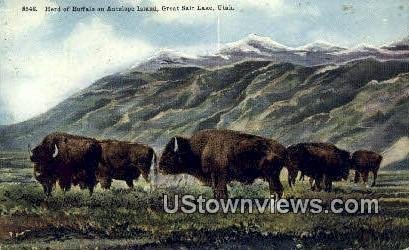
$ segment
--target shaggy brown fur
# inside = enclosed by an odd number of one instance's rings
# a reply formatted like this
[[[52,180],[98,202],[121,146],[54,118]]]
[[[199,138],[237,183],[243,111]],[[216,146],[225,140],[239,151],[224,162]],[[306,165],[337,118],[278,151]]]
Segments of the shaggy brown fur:
[[[34,173],[36,178],[42,185],[47,196],[51,195],[53,185],[58,181],[61,188],[65,191],[69,190],[72,184],[76,185],[80,184],[84,187],[88,188],[91,194],[96,184],[95,171],[101,156],[101,147],[95,139],[62,133],[55,132],[48,135],[43,139],[42,143],[34,148],[31,152],[31,161],[34,162]]]
[[[357,183],[359,182],[361,176],[362,176],[363,182],[367,184],[369,173],[370,172],[374,173],[373,174],[373,179],[372,186],[376,185],[377,174],[380,166],[380,164],[383,158],[382,156],[372,151],[364,150],[361,150],[354,152],[352,156],[352,168],[355,169],[355,175],[354,182]]]
[[[146,181],[150,182],[150,172],[156,169],[152,167],[156,164],[156,155],[153,149],[146,145],[135,143],[112,140],[105,140],[100,142],[102,149],[102,155],[100,163],[97,170],[97,178],[103,188],[109,189],[113,179],[124,180],[130,188],[133,188],[133,180],[138,179],[141,174]]]
[[[166,146],[159,163],[159,170],[166,174],[180,174],[185,173],[196,177],[206,185],[211,186],[214,190],[214,194],[216,198],[227,198],[227,184],[232,181],[238,181],[246,184],[250,184],[257,178],[263,178],[269,182],[270,192],[276,194],[281,197],[283,190],[279,177],[282,167],[286,164],[287,158],[287,153],[286,148],[277,142],[257,136],[229,130],[202,130],[193,135],[190,139],[179,137],[172,138]]]
[[[293,169],[298,169],[302,174],[311,177],[315,181],[315,185],[311,187],[314,188],[321,189],[321,182],[324,182],[325,191],[331,191],[332,187],[332,181],[337,181],[343,179],[347,179],[350,167],[350,156],[349,152],[342,150],[331,144],[327,143],[301,143],[288,147],[288,151],[291,164],[294,166]],[[293,177],[292,182],[294,184],[296,175],[292,174]]]

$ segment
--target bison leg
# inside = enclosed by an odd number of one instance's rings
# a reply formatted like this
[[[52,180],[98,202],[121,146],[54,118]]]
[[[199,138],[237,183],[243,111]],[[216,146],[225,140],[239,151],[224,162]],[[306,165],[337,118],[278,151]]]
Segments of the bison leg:
[[[100,183],[102,188],[105,189],[110,189],[112,183],[112,179],[110,178],[102,178],[104,179],[100,179]]]
[[[84,188],[87,187],[88,187],[88,188],[90,195],[91,196],[92,196],[94,189],[94,188],[97,183],[95,173],[88,173],[87,175],[87,179],[85,185],[84,183]]]
[[[70,190],[71,189],[71,185],[67,185],[69,186],[65,186],[63,189],[64,194]]]
[[[46,196],[47,197],[51,197],[52,189],[52,185],[51,185],[47,183],[48,184],[41,185],[43,186],[43,190]]]
[[[332,180],[329,176],[325,175],[324,176],[324,190],[327,192],[331,192],[332,190]]]
[[[287,174],[289,187],[291,187],[296,184],[295,183],[298,175],[299,169],[290,165],[286,167],[287,170]],[[274,174],[274,170],[277,168],[281,169],[281,167],[277,166],[276,167],[273,161],[273,166],[271,170],[269,172],[272,170],[273,170],[273,172],[272,174]],[[269,173],[266,173],[267,177],[268,176],[272,175]]]
[[[91,196],[92,196],[94,189],[97,183],[97,171],[99,163],[97,158],[89,156],[88,160],[85,161],[85,164],[80,168],[85,170],[85,186],[88,187],[90,195]]]
[[[280,181],[279,174],[280,176],[280,172],[277,172],[277,173],[273,175],[273,177],[268,180],[270,193],[271,196],[275,195],[277,199],[281,198],[283,194],[283,187]]]
[[[369,173],[370,172],[366,171],[362,173],[362,177],[364,184],[367,184]]]
[[[315,189],[315,187],[314,178],[310,177],[309,180],[311,190],[314,191]]]
[[[227,185],[224,180],[219,180],[218,184],[216,186],[216,191],[217,193],[216,198],[219,199],[226,199],[228,198],[228,194]]]
[[[45,194],[47,198],[52,196],[52,192],[53,188],[57,181],[56,179],[52,178],[50,179],[49,179],[43,182],[41,182],[41,184],[43,188],[44,194]]]
[[[354,183],[358,183],[361,177],[359,171],[355,170],[355,172]]]
[[[228,197],[227,185],[226,184],[224,180],[220,180],[220,178],[214,185],[213,190],[214,188],[214,197],[217,199],[227,199]]]
[[[103,163],[99,163],[96,173],[97,180],[100,184],[103,189],[110,189],[112,183],[112,179],[111,177],[112,175],[108,167]]]
[[[88,186],[89,194],[91,197],[93,195],[94,187],[94,186],[90,186],[89,188]]]
[[[376,185],[377,173],[378,170],[374,170],[373,173],[373,181],[371,185],[372,187]]]
[[[282,197],[283,193],[283,187],[280,181],[278,180],[270,180],[269,182],[269,186],[270,194],[271,196],[276,195],[274,196],[278,199]]]
[[[212,181],[212,185],[214,194],[214,198],[219,199],[227,199],[228,197],[227,185],[225,181],[224,175],[212,173],[211,175]]]
[[[216,187],[214,191],[214,197],[217,199],[227,199],[228,197],[227,185],[224,183],[219,183]]]
[[[315,190],[319,192],[319,191],[323,190],[322,189],[323,176],[317,176],[315,179],[315,184],[314,182]]]
[[[134,186],[133,179],[129,180],[126,180],[126,183],[130,189],[134,189]]]
[[[295,185],[296,179],[298,174],[298,170],[289,170],[288,173],[288,183],[291,188],[292,188],[293,185]]]

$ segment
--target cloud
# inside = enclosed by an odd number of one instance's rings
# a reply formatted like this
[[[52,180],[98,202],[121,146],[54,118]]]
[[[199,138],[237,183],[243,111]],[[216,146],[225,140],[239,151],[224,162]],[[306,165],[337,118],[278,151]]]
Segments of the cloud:
[[[0,59],[0,64],[5,66],[2,70],[0,92],[8,108],[14,115],[17,121],[21,121],[43,112],[57,104],[69,95],[87,86],[102,76],[113,73],[140,60],[147,57],[153,52],[154,48],[144,41],[122,37],[118,36],[112,27],[95,17],[87,22],[77,24],[67,38],[60,43],[51,47],[45,47],[25,55],[16,48],[7,56]]]
[[[24,34],[30,31],[32,31],[46,22],[47,18],[49,18],[51,14],[44,12],[45,6],[55,7],[57,6],[55,2],[48,0],[37,0],[35,1],[4,1],[4,5],[0,11],[0,20],[2,24],[0,34],[9,39],[13,39],[20,35]],[[22,6],[36,6],[38,11],[22,11]]]

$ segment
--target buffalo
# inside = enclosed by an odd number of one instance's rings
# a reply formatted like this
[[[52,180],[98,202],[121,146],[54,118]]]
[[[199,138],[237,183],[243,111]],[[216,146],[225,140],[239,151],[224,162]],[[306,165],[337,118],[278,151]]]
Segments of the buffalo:
[[[56,132],[48,135],[44,138],[40,145],[36,146],[33,150],[30,150],[30,158],[34,165],[34,175],[43,187],[44,191],[47,196],[51,196],[53,186],[58,182],[61,188],[66,192],[70,189],[72,184],[79,185],[84,188],[88,188],[91,195],[96,184],[96,179],[95,172],[98,166],[101,156],[102,149],[98,142],[94,139],[70,134]]]
[[[156,155],[153,149],[146,145],[136,143],[126,142],[115,140],[104,140],[100,142],[102,149],[102,156],[97,171],[97,178],[103,188],[109,189],[113,179],[125,181],[130,188],[133,188],[133,180],[138,179],[141,174],[147,182],[151,182],[150,177],[154,178],[156,169]]]
[[[363,182],[366,184],[368,180],[369,171],[373,173],[373,181],[371,185],[371,186],[375,186],[376,184],[377,175],[380,165],[381,162],[383,158],[382,156],[372,151],[364,150],[358,150],[352,154],[352,167],[355,171],[355,175],[354,180],[355,183],[358,183],[362,175]]]
[[[310,182],[314,191],[314,189],[321,190],[322,188],[321,183],[324,182],[324,190],[329,192],[332,188],[332,181],[337,181],[348,178],[350,167],[351,169],[350,153],[340,149],[333,145],[328,143],[300,143],[288,147],[288,152],[292,169],[290,182],[294,185],[298,171],[301,171],[302,175],[310,176]],[[311,184],[315,181],[314,185]]]
[[[257,136],[230,130],[222,130],[212,129],[200,131],[187,138],[177,136],[171,139],[167,144],[163,152],[159,162],[159,170],[165,174],[188,174],[194,176],[206,185],[212,187],[216,198],[228,198],[227,184],[234,181],[250,184],[257,178],[264,178],[269,184],[270,194],[276,193],[277,197],[281,197],[283,192],[283,187],[279,178],[281,170],[287,164],[287,149],[276,141]]]

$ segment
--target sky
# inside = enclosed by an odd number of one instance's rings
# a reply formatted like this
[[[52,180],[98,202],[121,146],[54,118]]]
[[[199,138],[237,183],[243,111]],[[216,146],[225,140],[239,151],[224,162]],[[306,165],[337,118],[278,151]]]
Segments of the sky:
[[[102,0],[96,1],[74,0],[0,0],[0,125],[24,121],[46,111],[74,93],[88,86],[101,77],[126,69],[151,56],[161,49],[171,49],[187,53],[200,54],[213,53],[218,47],[218,40],[221,44],[238,40],[252,33],[269,37],[282,44],[294,47],[319,40],[346,47],[353,47],[362,44],[380,46],[409,36],[409,0],[362,0],[358,1],[330,0],[153,0]],[[220,4],[234,6],[235,11],[191,12],[159,12],[155,13],[127,12],[44,12],[45,6],[56,7],[104,7],[159,6],[204,5],[214,6]],[[37,12],[21,12],[22,5],[28,6],[37,6]],[[220,33],[218,38],[217,27],[218,21]]]

